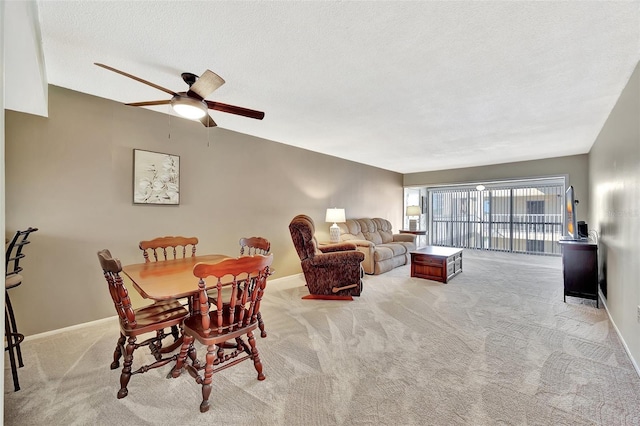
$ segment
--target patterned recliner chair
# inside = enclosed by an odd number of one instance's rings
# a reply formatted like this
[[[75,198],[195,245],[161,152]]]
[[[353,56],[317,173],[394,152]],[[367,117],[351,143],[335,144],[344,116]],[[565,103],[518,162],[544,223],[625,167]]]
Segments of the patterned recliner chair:
[[[318,295],[359,296],[362,289],[362,278],[364,274],[360,263],[364,260],[364,254],[356,250],[356,246],[351,243],[342,243],[319,246],[315,237],[315,228],[313,220],[308,215],[298,215],[292,219],[289,227],[293,243],[300,259],[307,286],[311,294]]]

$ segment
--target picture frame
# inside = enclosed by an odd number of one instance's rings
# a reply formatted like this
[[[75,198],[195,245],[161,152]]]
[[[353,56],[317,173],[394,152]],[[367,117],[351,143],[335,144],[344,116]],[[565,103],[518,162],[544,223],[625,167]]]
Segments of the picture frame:
[[[139,149],[133,149],[133,204],[156,205],[179,205],[180,201],[180,157],[176,155],[143,150]]]

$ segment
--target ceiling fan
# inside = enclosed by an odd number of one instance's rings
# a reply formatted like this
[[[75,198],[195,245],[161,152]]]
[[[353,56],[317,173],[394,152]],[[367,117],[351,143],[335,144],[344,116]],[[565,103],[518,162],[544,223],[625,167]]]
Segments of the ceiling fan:
[[[263,112],[204,99],[226,81],[210,70],[206,70],[200,77],[194,74],[185,72],[181,74],[182,78],[190,88],[185,92],[175,92],[125,72],[100,63],[94,63],[95,65],[122,75],[172,95],[172,99],[129,103],[125,104],[131,106],[150,106],[170,104],[179,115],[194,120],[199,120],[205,127],[213,127],[218,126],[208,113],[208,109],[220,111],[261,120],[265,117]]]

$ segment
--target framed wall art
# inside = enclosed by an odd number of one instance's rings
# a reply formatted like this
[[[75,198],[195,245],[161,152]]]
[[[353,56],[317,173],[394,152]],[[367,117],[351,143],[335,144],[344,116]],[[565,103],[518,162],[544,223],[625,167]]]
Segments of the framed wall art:
[[[180,197],[180,157],[175,155],[135,149],[133,151],[133,204],[140,204],[167,205],[179,205]]]

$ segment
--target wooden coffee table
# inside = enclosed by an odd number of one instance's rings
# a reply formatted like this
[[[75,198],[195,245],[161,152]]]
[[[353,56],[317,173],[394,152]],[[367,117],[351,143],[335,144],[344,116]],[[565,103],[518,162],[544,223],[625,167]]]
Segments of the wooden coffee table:
[[[415,277],[438,281],[446,283],[455,276],[462,272],[462,249],[458,248],[435,246],[427,246],[411,252],[411,277]]]

